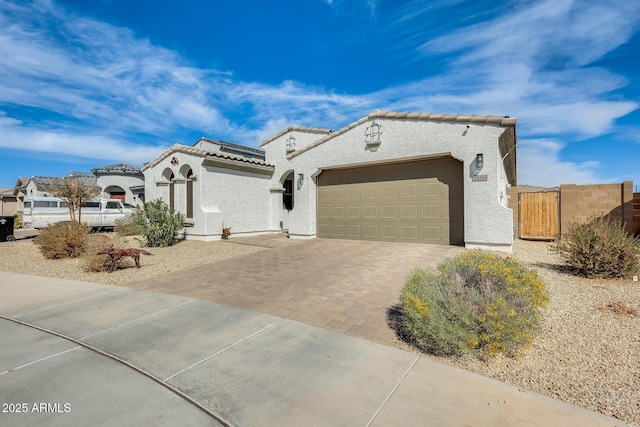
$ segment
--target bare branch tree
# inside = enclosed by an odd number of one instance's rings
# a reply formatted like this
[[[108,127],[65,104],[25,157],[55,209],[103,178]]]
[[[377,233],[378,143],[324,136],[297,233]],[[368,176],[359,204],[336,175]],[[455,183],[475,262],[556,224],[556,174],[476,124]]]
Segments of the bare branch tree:
[[[77,221],[81,223],[81,209],[83,202],[95,197],[100,194],[101,189],[93,183],[78,177],[68,176],[69,177],[55,179],[51,185],[51,192],[54,196],[64,200],[67,204],[69,209],[71,221],[76,221],[76,210],[78,213],[78,217]]]

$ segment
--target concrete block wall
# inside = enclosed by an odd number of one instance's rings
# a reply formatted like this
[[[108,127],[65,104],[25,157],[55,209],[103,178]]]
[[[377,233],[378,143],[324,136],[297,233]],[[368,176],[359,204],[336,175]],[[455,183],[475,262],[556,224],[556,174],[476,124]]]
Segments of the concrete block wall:
[[[583,185],[565,184],[560,186],[560,212],[561,232],[566,229],[569,223],[586,221],[590,217],[608,215],[613,219],[617,220],[624,224],[626,231],[633,234],[633,181],[626,181],[620,184]]]

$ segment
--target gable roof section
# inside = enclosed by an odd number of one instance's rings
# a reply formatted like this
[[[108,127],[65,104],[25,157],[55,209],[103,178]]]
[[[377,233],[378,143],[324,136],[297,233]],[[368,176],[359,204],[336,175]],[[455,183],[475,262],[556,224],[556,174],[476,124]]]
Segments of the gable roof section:
[[[181,153],[188,154],[204,158],[215,159],[222,159],[226,164],[230,165],[234,163],[263,170],[264,169],[273,170],[275,166],[268,164],[262,160],[254,158],[248,158],[227,153],[217,153],[209,152],[192,147],[179,144],[175,144],[155,159],[145,165],[141,171],[144,171],[157,165],[163,160],[175,153]]]
[[[389,119],[402,120],[461,123],[484,124],[492,124],[504,127],[514,127],[518,118],[511,118],[508,116],[495,116],[461,115],[439,114],[425,113],[397,112],[381,111],[377,110],[355,122],[353,122],[334,132],[322,138],[287,155],[287,159],[291,159],[324,143],[340,135],[345,133],[355,127],[374,119]],[[284,131],[277,135],[285,133]]]
[[[327,134],[331,134],[333,131],[329,129],[317,128],[305,127],[292,125],[282,131],[260,143],[260,146],[263,146],[284,135],[292,131],[295,131],[307,133]]]

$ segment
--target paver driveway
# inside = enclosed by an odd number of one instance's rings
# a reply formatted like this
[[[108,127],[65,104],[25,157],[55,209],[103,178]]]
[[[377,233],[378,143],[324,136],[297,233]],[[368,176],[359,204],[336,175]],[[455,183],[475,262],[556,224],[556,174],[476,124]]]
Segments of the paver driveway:
[[[400,291],[409,273],[416,267],[436,266],[443,258],[461,253],[464,248],[452,246],[320,239],[304,240],[293,240],[278,236],[232,239],[227,244],[256,244],[268,246],[266,250],[217,262],[143,281],[128,283],[127,286],[186,296],[235,306],[291,319],[368,339],[383,344],[391,344],[396,336],[388,324],[388,311],[397,304]]]

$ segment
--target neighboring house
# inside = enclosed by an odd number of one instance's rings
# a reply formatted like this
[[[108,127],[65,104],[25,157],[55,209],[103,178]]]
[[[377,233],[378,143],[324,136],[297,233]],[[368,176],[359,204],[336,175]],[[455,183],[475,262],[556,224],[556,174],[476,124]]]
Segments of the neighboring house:
[[[206,240],[219,240],[223,227],[231,227],[233,235],[287,231],[292,238],[328,238],[453,244],[510,251],[513,243],[512,211],[508,207],[507,189],[516,183],[516,119],[507,117],[383,112],[376,111],[336,131],[292,126],[261,143],[264,151],[216,140],[203,138],[191,146],[176,144],[143,167],[147,200],[162,198],[175,210],[184,213],[187,218],[187,238]]]
[[[32,198],[33,197],[45,197],[54,196],[52,187],[55,181],[60,178],[56,177],[34,176],[30,178],[25,186],[17,189],[25,195],[24,197]],[[75,172],[70,172],[68,176],[75,177],[89,185],[97,186],[97,179],[93,174],[84,172]]]
[[[18,197],[14,193],[14,188],[0,188],[0,216],[12,216],[18,213]]]
[[[29,178],[23,177],[19,177],[14,187],[13,192],[14,196],[16,196],[17,200],[17,212],[21,222],[22,222],[24,213],[24,200],[26,188]]]
[[[136,205],[144,203],[145,198],[144,177],[139,168],[128,164],[122,163],[99,167],[92,169],[93,174],[97,177],[97,184],[102,190],[102,198],[118,199],[125,203]]]

